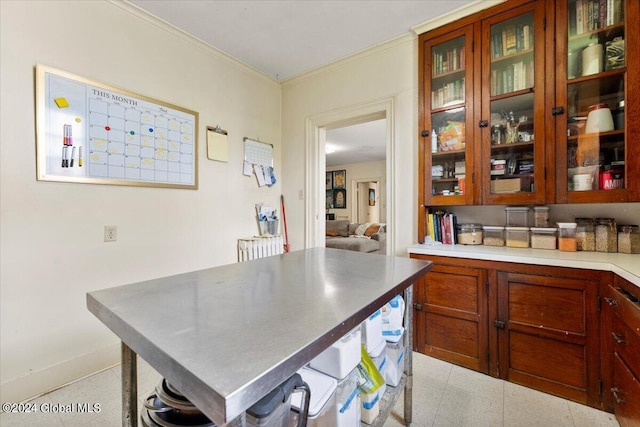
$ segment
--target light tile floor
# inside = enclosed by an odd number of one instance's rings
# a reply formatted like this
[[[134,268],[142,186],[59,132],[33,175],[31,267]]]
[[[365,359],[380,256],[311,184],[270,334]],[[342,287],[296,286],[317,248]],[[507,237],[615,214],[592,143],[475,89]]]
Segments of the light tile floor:
[[[445,426],[460,427],[535,427],[614,427],[619,425],[611,414],[481,374],[414,352],[413,427]],[[26,414],[0,413],[0,425],[9,427],[34,426],[61,427],[105,427],[121,425],[120,401],[120,365],[74,383],[33,400],[37,407],[44,408],[58,404],[100,403],[100,412],[88,413],[51,413],[41,412]],[[142,398],[148,395],[160,381],[160,375],[140,358],[138,364],[138,401],[142,405]],[[401,396],[384,427],[403,426],[403,396]]]

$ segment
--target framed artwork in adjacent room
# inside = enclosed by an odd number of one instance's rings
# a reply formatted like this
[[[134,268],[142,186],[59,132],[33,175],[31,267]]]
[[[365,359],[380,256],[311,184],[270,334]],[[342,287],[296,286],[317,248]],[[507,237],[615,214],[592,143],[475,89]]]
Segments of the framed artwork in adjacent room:
[[[336,170],[338,171],[333,171],[333,189],[345,189],[346,183],[346,170]]]
[[[342,209],[346,209],[346,200],[347,202],[346,194],[346,190],[344,189],[337,189],[339,190],[334,190],[334,208]]]
[[[375,189],[369,189],[369,206],[375,206]]]
[[[326,172],[326,190],[332,190],[333,188],[333,172]]]

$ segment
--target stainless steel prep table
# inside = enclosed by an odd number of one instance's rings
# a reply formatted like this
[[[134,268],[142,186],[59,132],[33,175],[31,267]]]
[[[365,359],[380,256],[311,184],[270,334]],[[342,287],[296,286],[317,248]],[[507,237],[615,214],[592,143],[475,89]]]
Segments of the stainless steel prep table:
[[[143,358],[214,422],[219,426],[235,420],[248,408],[396,295],[405,291],[406,304],[407,346],[411,348],[412,284],[431,269],[431,264],[425,261],[325,248],[312,248],[242,263],[228,265],[87,293],[87,304],[89,309],[122,340],[122,359],[123,425],[137,425],[136,352]],[[411,423],[411,351],[407,351],[405,398],[405,421]]]

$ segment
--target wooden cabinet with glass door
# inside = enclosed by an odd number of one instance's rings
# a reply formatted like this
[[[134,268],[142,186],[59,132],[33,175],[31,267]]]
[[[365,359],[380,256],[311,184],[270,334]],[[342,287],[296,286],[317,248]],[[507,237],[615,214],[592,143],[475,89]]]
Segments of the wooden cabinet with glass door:
[[[424,204],[435,206],[442,205],[474,204],[474,187],[471,174],[474,169],[472,149],[473,85],[473,53],[471,48],[473,39],[473,26],[469,25],[460,29],[424,41],[420,53],[421,72],[420,109],[421,148],[419,169],[422,177]]]
[[[557,98],[556,137],[558,145],[556,156],[557,180],[557,202],[562,203],[621,202],[640,200],[640,124],[634,118],[639,106],[640,74],[638,67],[640,63],[640,18],[640,3],[636,0],[556,0],[556,63]]]
[[[545,158],[544,95],[545,79],[544,66],[545,44],[544,25],[545,3],[538,1],[490,17],[482,21],[482,96],[480,125],[483,144],[482,156],[483,204],[527,203],[545,203]]]

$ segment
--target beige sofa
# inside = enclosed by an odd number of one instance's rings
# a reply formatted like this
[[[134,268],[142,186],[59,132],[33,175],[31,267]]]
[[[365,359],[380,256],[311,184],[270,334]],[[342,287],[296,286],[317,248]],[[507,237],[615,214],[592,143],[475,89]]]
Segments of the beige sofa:
[[[325,246],[329,248],[341,249],[355,251],[384,254],[386,253],[386,231],[384,225],[376,224],[370,224],[365,228],[357,229],[362,224],[354,223],[350,223],[349,220],[326,220],[326,235]]]

